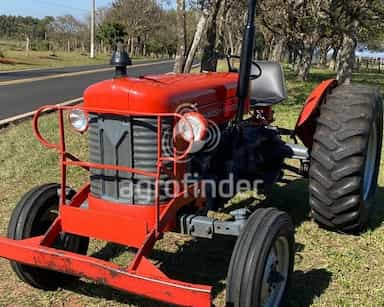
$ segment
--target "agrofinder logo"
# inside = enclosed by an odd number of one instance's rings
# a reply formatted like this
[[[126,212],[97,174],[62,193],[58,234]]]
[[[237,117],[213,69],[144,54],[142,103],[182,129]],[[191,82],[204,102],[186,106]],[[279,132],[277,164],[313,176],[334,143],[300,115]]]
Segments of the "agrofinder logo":
[[[251,191],[257,195],[259,194],[259,188],[264,184],[263,180],[257,180],[252,181],[244,179],[237,179],[232,172],[227,177],[220,180],[199,178],[198,174],[185,173],[181,181],[174,179],[169,179],[159,180],[158,183],[162,195],[167,198],[171,199],[181,192],[189,190],[189,193],[184,193],[185,198],[192,196],[196,198],[201,197],[214,199],[218,198],[229,199],[238,193]],[[120,188],[120,195],[125,198],[128,198],[135,194],[140,195],[140,198],[149,204],[153,201],[153,193],[156,184],[153,180],[147,179],[141,179],[135,183],[131,182]],[[193,190],[189,189],[193,184]]]
[[[200,197],[212,199],[220,198],[229,199],[238,193],[247,191],[251,191],[258,195],[259,187],[263,184],[263,180],[256,179],[252,180],[238,178],[234,173],[230,172],[222,178],[203,177],[198,173],[194,173],[186,172],[180,180],[168,178],[158,180],[156,184],[153,179],[141,179],[136,182],[130,182],[120,189],[120,196],[127,198],[137,193],[141,198],[149,203],[153,201],[153,192],[158,184],[159,190],[164,197],[171,199],[180,193],[187,190],[190,192],[184,194],[184,198],[192,196],[196,198]],[[162,132],[162,144],[163,155],[170,157],[180,157],[185,155],[186,143],[192,143],[191,149],[189,153],[193,154],[197,153],[208,154],[216,149],[220,143],[222,136],[220,128],[214,121],[206,118],[200,113],[194,104],[186,103],[179,106],[175,113],[182,115],[184,117],[178,121],[174,127],[164,128]],[[192,157],[189,155],[181,160],[177,160],[178,163],[185,163],[190,161]],[[180,139],[184,139],[184,146],[179,146]]]
[[[192,154],[199,152],[203,152],[207,153],[216,149],[221,141],[221,132],[219,126],[212,120],[205,118],[198,110],[196,104],[189,103],[185,103],[178,106],[175,113],[182,115],[183,119],[178,122],[174,128],[164,129],[162,137],[162,148],[166,155],[170,157],[181,157],[185,152],[186,148],[181,148],[176,144],[177,140],[183,139],[187,142],[192,143],[192,146],[190,152]],[[190,157],[185,157],[184,159],[177,162],[189,162]]]

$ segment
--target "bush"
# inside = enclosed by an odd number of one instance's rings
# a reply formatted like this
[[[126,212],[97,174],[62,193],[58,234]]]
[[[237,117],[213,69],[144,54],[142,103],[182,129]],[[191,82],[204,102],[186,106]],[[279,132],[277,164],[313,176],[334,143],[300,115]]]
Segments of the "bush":
[[[49,43],[46,41],[33,41],[31,45],[31,49],[35,51],[49,51]]]

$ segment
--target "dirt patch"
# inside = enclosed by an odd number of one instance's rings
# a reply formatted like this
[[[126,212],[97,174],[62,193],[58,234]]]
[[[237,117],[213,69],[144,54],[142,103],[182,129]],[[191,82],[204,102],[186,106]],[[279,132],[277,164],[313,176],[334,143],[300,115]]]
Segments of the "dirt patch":
[[[0,58],[0,64],[16,65],[18,63],[14,60],[9,58]]]

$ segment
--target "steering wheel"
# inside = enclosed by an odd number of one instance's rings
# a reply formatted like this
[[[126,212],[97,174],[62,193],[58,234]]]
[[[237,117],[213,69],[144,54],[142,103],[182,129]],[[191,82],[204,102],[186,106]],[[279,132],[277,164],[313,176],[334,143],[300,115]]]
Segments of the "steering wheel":
[[[229,67],[229,72],[238,72],[238,70],[233,68],[232,69],[231,60],[232,58],[237,59],[241,59],[241,56],[226,54],[224,55],[227,61],[228,69]],[[260,65],[257,62],[253,61],[252,60],[252,64],[257,67],[257,68],[259,72],[258,74],[251,74],[250,76],[250,80],[255,80],[261,77],[262,73],[262,69]]]

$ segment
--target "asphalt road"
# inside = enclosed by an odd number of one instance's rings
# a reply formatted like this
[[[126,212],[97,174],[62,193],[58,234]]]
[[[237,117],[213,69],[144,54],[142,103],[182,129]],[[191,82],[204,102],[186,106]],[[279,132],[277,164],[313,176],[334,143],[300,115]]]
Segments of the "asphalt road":
[[[86,71],[106,68],[111,67],[107,64],[103,65],[97,64],[99,65],[91,65],[70,67],[58,68],[42,69],[38,69],[18,71],[0,72],[0,82],[13,80],[17,80],[31,78],[50,76],[54,75],[70,73],[81,72]],[[134,65],[139,64],[157,62],[157,60],[141,60],[137,61],[133,61]]]
[[[59,78],[8,85],[1,85],[0,79],[0,121],[8,118],[36,110],[38,107],[49,104],[57,104],[80,97],[88,86],[103,80],[112,78],[114,73],[112,69],[111,71],[95,72],[83,75]],[[173,63],[168,61],[167,63],[156,63],[146,66],[132,66],[128,68],[128,75],[135,76],[166,73],[172,71]],[[29,76],[15,73],[15,80],[19,79],[31,78],[45,76],[44,74],[51,73],[51,70],[41,70],[37,71],[33,71],[23,72]],[[90,70],[88,65],[88,68],[82,67],[83,70]],[[99,65],[97,68],[106,68]],[[67,68],[68,71],[75,68]],[[73,70],[72,73],[80,70]],[[57,70],[53,75],[57,75]]]

